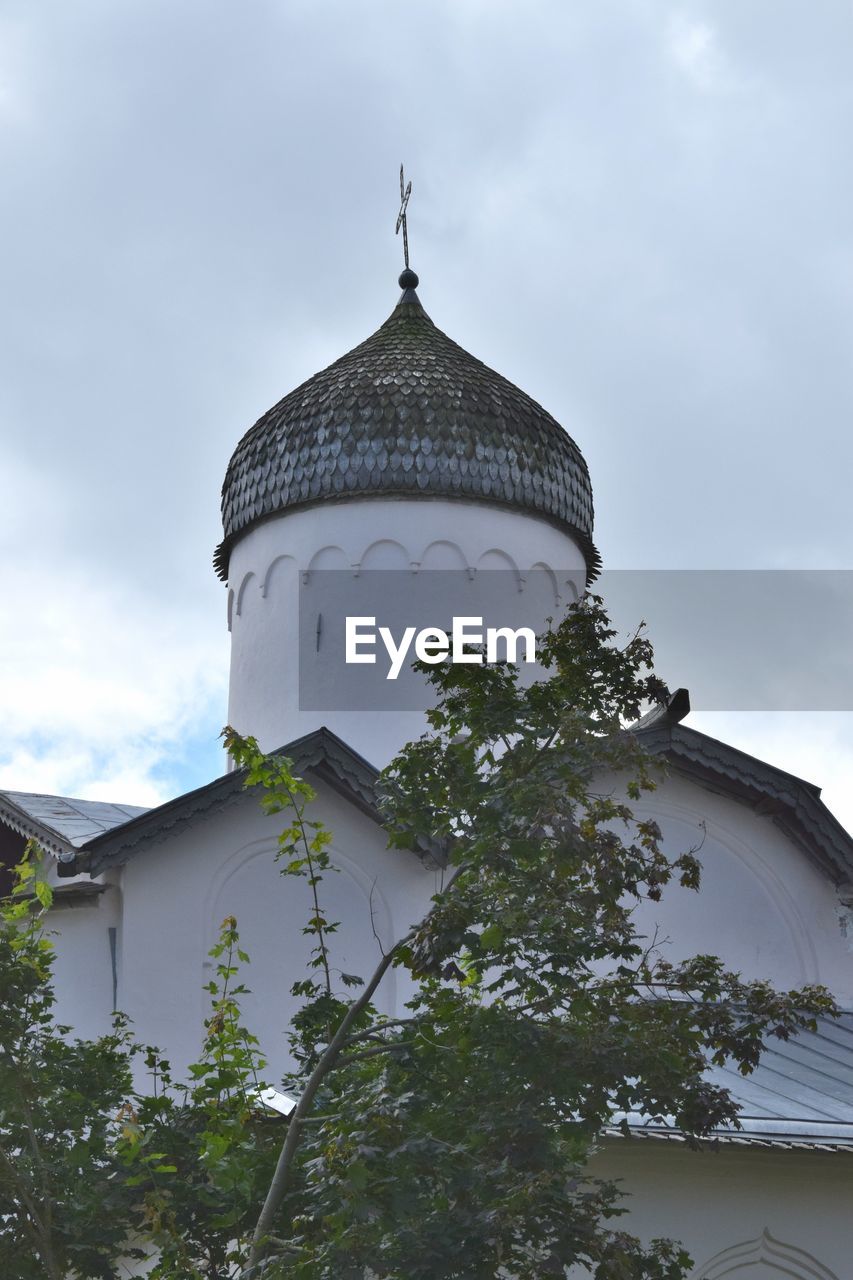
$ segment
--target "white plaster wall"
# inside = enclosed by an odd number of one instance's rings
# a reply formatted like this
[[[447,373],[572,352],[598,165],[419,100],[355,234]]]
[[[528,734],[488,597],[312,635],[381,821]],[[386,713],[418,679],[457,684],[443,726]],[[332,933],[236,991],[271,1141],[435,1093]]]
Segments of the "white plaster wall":
[[[109,927],[117,928],[117,953],[121,929],[121,900],[118,888],[111,884],[105,892],[84,905],[51,909],[47,919],[47,928],[55,948],[54,987],[56,993],[58,1021],[71,1026],[75,1035],[84,1038],[94,1038],[110,1032],[113,1007],[113,981],[109,934]]]
[[[131,860],[121,873],[121,887],[112,886],[91,905],[51,913],[50,926],[56,930],[58,1014],[84,1036],[107,1031],[113,1004],[108,928],[118,927],[118,1006],[131,1016],[140,1039],[159,1044],[177,1064],[185,1064],[197,1055],[207,1004],[201,987],[209,978],[207,955],[224,915],[235,914],[252,962],[245,977],[252,992],[245,1002],[247,1017],[279,1071],[287,1060],[282,1033],[292,1011],[289,984],[306,970],[307,946],[301,931],[307,912],[306,888],[298,879],[281,877],[273,860],[280,819],[264,817],[254,797],[247,795],[223,811],[177,831]],[[673,777],[637,809],[659,820],[670,856],[702,842],[703,884],[698,894],[672,884],[659,902],[638,908],[638,925],[673,960],[704,952],[721,955],[729,967],[786,988],[809,982],[825,983],[845,1007],[853,1007],[853,954],[841,928],[834,887],[771,822],[740,803],[712,793],[683,778]],[[414,855],[387,850],[383,831],[329,788],[319,784],[318,812],[334,834],[333,858],[340,871],[329,878],[323,894],[331,918],[344,921],[334,941],[336,967],[365,976],[379,955],[370,921],[385,946],[423,914],[437,879]],[[390,1012],[405,996],[394,973],[379,995],[380,1007]]]
[[[683,777],[672,776],[661,784],[656,792],[632,806],[637,817],[654,817],[662,829],[665,851],[672,857],[695,846],[703,869],[700,893],[673,884],[666,889],[660,904],[645,904],[636,912],[639,925],[648,937],[657,929],[667,958],[680,959],[700,952],[721,955],[730,967],[753,979],[769,979],[781,989],[815,982],[828,985],[842,1005],[853,1008],[853,947],[841,928],[837,895],[829,879],[773,824],[771,817],[754,813],[746,804],[711,792]]]
[[[547,602],[527,602],[540,627],[584,589],[587,568],[575,540],[541,518],[495,507],[447,500],[368,499],[324,505],[283,515],[256,526],[237,542],[231,554],[228,611],[231,641],[229,721],[238,731],[255,735],[264,748],[273,749],[325,724],[378,767],[383,767],[405,742],[422,734],[426,725],[421,711],[300,711],[298,693],[298,614],[300,581],[317,569],[343,569],[355,574],[367,569],[400,569],[414,573],[436,569],[504,569],[512,610],[542,576],[529,571],[549,569],[554,591]],[[471,612],[477,617],[475,575],[471,573]]]
[[[853,1153],[775,1151],[722,1146],[718,1151],[691,1151],[677,1144],[645,1139],[609,1141],[590,1167],[593,1175],[624,1180],[630,1212],[612,1224],[647,1240],[663,1236],[681,1241],[694,1259],[693,1280],[826,1280],[848,1280],[853,1272],[853,1198]]]
[[[97,906],[57,914],[59,1016],[82,1034],[97,1034],[108,1026],[112,994],[107,927],[119,921],[119,1006],[131,1016],[139,1040],[159,1044],[180,1074],[199,1053],[208,999],[202,988],[211,975],[207,954],[223,916],[234,913],[251,962],[244,974],[252,993],[244,1001],[245,1017],[271,1060],[267,1078],[275,1081],[289,1061],[283,1032],[293,1010],[289,984],[305,972],[307,945],[301,931],[308,905],[304,883],[279,874],[273,858],[281,818],[263,816],[251,795],[148,848],[123,868],[121,888],[102,895]],[[625,1227],[647,1238],[666,1234],[682,1240],[697,1262],[693,1280],[777,1280],[782,1276],[818,1280],[846,1280],[851,1275],[853,1156],[724,1148],[719,1152],[692,1153],[675,1144],[638,1140],[606,1143],[592,1172],[622,1178],[633,1197]],[[838,924],[835,893],[827,880],[771,822],[739,802],[709,792],[683,777],[671,777],[639,809],[659,820],[670,855],[700,842],[704,874],[699,895],[673,886],[659,904],[640,913],[650,934],[657,927],[672,958],[710,950],[749,977],[768,977],[781,986],[821,980],[853,1006],[852,957]],[[372,971],[380,951],[418,919],[438,886],[437,874],[410,854],[388,850],[381,830],[323,783],[319,783],[318,811],[335,835],[332,857],[340,872],[329,877],[322,896],[330,916],[344,922],[333,940],[334,966],[364,975]],[[398,1012],[407,995],[395,973],[376,999],[381,1011]]]
[[[243,976],[252,993],[242,1001],[248,1027],[259,1037],[270,1061],[270,1079],[278,1078],[288,1062],[284,1033],[295,1005],[289,994],[291,983],[305,975],[309,943],[300,933],[308,913],[307,887],[298,878],[281,876],[274,860],[281,817],[264,817],[256,798],[247,794],[228,808],[173,836],[126,864],[123,879],[125,910],[122,934],[122,977],[118,1004],[132,1017],[137,1035],[145,1042],[157,1043],[180,1070],[198,1055],[210,997],[201,988],[212,977],[208,953],[225,915],[236,915],[242,944],[252,959]],[[382,954],[371,927],[371,897],[374,928],[385,946],[404,933],[437,889],[437,877],[412,854],[388,850],[384,834],[366,817],[320,783],[318,811],[335,836],[332,858],[340,872],[329,874],[322,888],[322,903],[329,919],[343,921],[333,940],[333,964],[346,972],[369,976]],[[397,974],[391,973],[377,996],[378,1007],[390,1013],[404,997]]]

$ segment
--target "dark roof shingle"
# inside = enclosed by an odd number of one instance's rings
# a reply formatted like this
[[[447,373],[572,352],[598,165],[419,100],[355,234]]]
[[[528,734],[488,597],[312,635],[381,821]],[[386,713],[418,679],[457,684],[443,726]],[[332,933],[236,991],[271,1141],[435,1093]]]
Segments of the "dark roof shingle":
[[[213,560],[218,573],[226,579],[231,547],[238,536],[259,521],[284,511],[327,501],[384,496],[465,499],[492,503],[537,514],[567,529],[581,545],[591,579],[598,572],[599,558],[592,541],[593,517],[592,489],[586,464],[577,446],[553,417],[514,385],[462,349],[433,324],[412,289],[407,289],[391,316],[370,338],[280,400],[243,437],[230,460],[222,492],[223,539]]]

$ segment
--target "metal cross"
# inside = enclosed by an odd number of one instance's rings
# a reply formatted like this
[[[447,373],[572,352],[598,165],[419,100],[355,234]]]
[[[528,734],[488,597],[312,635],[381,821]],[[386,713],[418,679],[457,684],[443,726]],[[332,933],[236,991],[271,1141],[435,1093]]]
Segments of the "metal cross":
[[[400,189],[401,205],[396,224],[395,234],[398,234],[402,225],[405,268],[409,269],[409,256],[407,232],[407,218],[406,211],[412,188],[411,180],[406,186],[404,180],[404,169],[401,163],[400,170]]]

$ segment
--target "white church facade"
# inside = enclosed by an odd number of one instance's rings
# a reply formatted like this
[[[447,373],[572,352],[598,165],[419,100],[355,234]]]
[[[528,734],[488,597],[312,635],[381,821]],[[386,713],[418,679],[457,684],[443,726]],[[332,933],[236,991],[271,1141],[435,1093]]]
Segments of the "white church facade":
[[[360,974],[423,913],[438,885],[439,869],[429,856],[388,850],[376,798],[379,772],[405,742],[425,729],[422,710],[404,706],[378,711],[305,696],[300,663],[321,683],[344,607],[333,584],[350,583],[355,599],[372,571],[395,572],[416,584],[443,570],[475,613],[486,570],[507,584],[506,608],[544,618],[577,597],[598,572],[590,478],[578,447],[545,409],[441,334],[422,308],[413,271],[401,275],[402,296],[389,319],[366,342],[289,394],[257,422],[236,448],[223,487],[223,537],[214,562],[225,583],[232,650],[228,722],[269,750],[284,750],[317,791],[317,813],[334,834],[327,912],[342,923],[336,941],[341,969]],[[824,983],[849,1014],[769,1050],[751,1078],[714,1068],[742,1105],[742,1131],[722,1133],[716,1149],[689,1151],[676,1133],[637,1122],[633,1139],[604,1133],[597,1161],[601,1173],[622,1177],[633,1198],[625,1227],[647,1237],[680,1238],[696,1261],[694,1280],[846,1280],[853,1272],[853,840],[822,803],[818,788],[689,727],[687,695],[681,690],[634,729],[645,746],[668,763],[667,779],[634,809],[657,820],[671,853],[702,843],[703,890],[670,889],[648,919],[675,958],[710,951],[749,978],[768,978],[779,988]],[[150,811],[23,792],[0,792],[0,858],[9,866],[31,836],[55,857],[58,1012],[82,1036],[104,1033],[116,1008],[130,1015],[138,1039],[161,1046],[178,1071],[197,1056],[202,1036],[208,956],[223,916],[235,915],[251,963],[245,1012],[274,1069],[285,1069],[290,984],[306,965],[306,886],[280,874],[274,860],[280,818],[266,817],[236,770]],[[393,970],[377,996],[382,1012],[397,1013],[406,994]]]

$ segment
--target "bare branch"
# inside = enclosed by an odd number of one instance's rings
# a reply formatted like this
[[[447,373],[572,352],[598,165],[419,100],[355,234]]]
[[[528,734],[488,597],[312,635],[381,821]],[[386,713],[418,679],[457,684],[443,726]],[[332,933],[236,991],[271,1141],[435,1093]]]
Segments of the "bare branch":
[[[369,896],[369,908],[371,929],[380,951],[383,956],[385,955],[385,950],[381,939],[377,931],[375,924],[374,899],[374,892],[376,888],[377,878],[375,877],[372,883]]]

